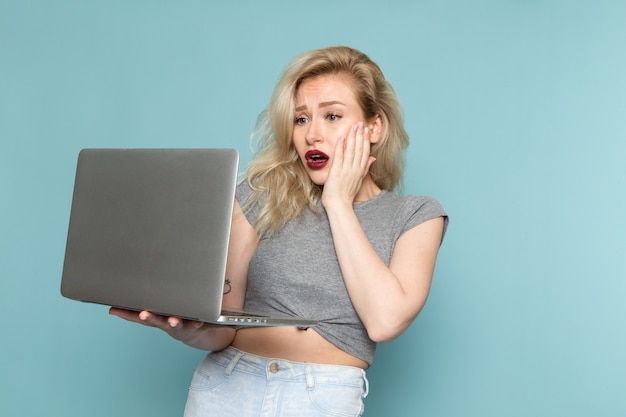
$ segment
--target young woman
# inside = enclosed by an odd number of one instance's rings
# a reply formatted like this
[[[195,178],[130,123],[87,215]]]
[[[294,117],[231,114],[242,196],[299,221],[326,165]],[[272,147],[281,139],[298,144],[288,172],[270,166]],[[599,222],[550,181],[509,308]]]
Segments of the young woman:
[[[269,106],[259,117],[256,133],[261,146],[236,191],[223,306],[296,315],[319,320],[318,324],[305,330],[294,327],[234,328],[159,316],[146,311],[138,313],[113,308],[110,313],[132,321],[160,328],[188,345],[211,351],[195,371],[185,412],[185,416],[361,416],[368,387],[365,371],[373,361],[376,343],[394,340],[411,324],[426,302],[438,252],[447,224],[447,215],[432,197],[400,196],[394,193],[401,180],[408,137],[403,127],[401,110],[396,95],[377,65],[361,52],[344,46],[308,51],[291,62],[274,90]]]

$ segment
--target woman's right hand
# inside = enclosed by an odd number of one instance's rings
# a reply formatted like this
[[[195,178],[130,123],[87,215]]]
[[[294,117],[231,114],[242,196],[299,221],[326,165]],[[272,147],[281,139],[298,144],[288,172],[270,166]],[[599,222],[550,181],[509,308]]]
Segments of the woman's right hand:
[[[161,329],[174,338],[186,344],[199,349],[213,351],[219,351],[230,345],[234,338],[237,330],[235,326],[215,324],[160,315],[147,311],[138,312],[120,308],[112,307],[108,310],[110,314],[132,322]],[[256,250],[259,238],[256,232],[245,216],[238,202],[234,200],[232,221],[225,277],[229,279],[229,286],[223,297],[222,306],[226,308],[242,308],[244,304],[246,291],[248,266]]]
[[[236,328],[232,326],[221,325],[192,320],[183,319],[172,316],[164,316],[145,311],[140,312],[113,307],[109,309],[110,314],[132,322],[161,329],[177,340],[194,347],[206,350],[220,350],[229,345],[235,334]]]

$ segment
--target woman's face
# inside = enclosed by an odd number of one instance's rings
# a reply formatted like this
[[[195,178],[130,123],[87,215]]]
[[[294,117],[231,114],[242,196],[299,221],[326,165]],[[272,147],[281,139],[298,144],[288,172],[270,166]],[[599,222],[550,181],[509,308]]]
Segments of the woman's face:
[[[326,182],[337,142],[339,138],[348,136],[349,129],[359,122],[366,122],[363,111],[358,103],[350,80],[347,75],[328,74],[307,79],[300,85],[296,93],[294,123],[292,138],[293,143],[304,166],[315,184],[322,185]]]

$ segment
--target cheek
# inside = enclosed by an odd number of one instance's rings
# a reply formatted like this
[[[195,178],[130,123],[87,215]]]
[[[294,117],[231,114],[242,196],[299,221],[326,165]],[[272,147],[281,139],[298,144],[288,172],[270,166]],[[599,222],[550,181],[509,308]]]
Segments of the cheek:
[[[299,157],[298,158],[304,159],[304,155],[308,149],[305,141],[303,137],[298,135],[294,133],[292,136],[291,143],[291,149],[295,150],[295,154]]]
[[[351,133],[351,126],[347,127],[343,126],[342,127],[334,129],[326,136],[326,141],[329,147],[335,149],[340,139],[347,140]]]
[[[296,148],[297,149],[302,146],[302,143],[304,143],[304,135],[299,132],[297,128],[292,131],[291,138],[291,142]]]

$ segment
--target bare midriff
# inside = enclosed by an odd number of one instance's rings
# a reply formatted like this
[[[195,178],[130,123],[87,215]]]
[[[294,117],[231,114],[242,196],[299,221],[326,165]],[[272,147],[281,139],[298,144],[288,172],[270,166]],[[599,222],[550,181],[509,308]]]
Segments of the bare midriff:
[[[312,329],[301,329],[294,327],[263,327],[261,328],[247,328],[238,330],[234,340],[231,345],[241,351],[265,357],[312,363],[350,366],[365,369],[369,366],[366,362],[343,351],[329,342]]]

